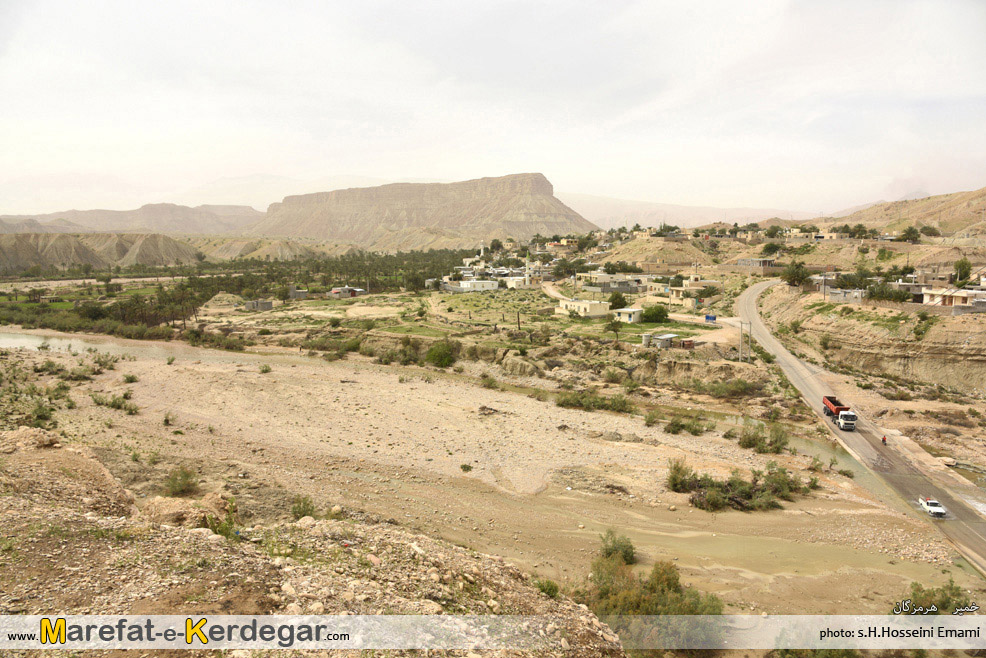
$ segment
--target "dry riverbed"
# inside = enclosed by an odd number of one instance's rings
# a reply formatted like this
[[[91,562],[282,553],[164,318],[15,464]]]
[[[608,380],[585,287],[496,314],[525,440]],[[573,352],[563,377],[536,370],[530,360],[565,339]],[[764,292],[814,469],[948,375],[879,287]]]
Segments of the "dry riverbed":
[[[228,354],[173,345],[112,340],[116,350],[123,346],[133,357],[72,390],[77,408],[59,412],[57,419],[70,441],[92,445],[100,459],[137,497],[138,506],[159,493],[166,473],[180,463],[199,472],[202,490],[234,494],[246,524],[287,518],[293,496],[310,495],[323,511],[336,504],[395,520],[400,526],[503,557],[523,569],[573,584],[585,578],[601,532],[610,527],[631,536],[645,566],[657,559],[676,559],[687,582],[719,594],[733,610],[816,613],[881,612],[915,580],[934,586],[952,577],[973,591],[983,587],[925,520],[884,506],[854,480],[823,472],[822,489],[773,513],[708,513],[689,507],[686,496],[666,491],[664,481],[669,458],[684,457],[694,468],[721,476],[736,468],[747,471],[774,459],[806,478],[807,456],[759,456],[714,432],[700,437],[666,434],[658,427],[646,428],[640,417],[565,409],[521,394],[483,388],[467,377],[416,367],[380,366],[358,356],[331,363],[294,354]],[[115,394],[129,389],[141,413],[132,416],[91,403],[89,390]],[[62,352],[25,354],[29,359],[76,360]],[[177,357],[169,366],[162,354],[172,351]],[[124,374],[137,375],[137,382],[123,383]]]

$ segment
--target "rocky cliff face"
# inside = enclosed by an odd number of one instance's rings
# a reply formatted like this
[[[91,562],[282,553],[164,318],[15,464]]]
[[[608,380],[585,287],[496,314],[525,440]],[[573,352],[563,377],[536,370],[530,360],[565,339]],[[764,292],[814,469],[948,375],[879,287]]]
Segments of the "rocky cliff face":
[[[830,348],[823,351],[826,357],[837,364],[866,373],[899,377],[909,380],[941,385],[974,395],[986,394],[986,332],[982,331],[984,319],[978,315],[947,317],[931,317],[923,322],[915,313],[868,306],[827,304],[821,303],[818,295],[803,297],[785,286],[779,286],[763,298],[763,309],[768,315],[767,320],[774,331],[787,331],[792,321],[799,323],[796,340],[817,348],[825,336]]]
[[[541,174],[518,174],[497,178],[487,178],[448,184],[418,184],[402,183],[370,188],[359,188],[290,197],[271,205],[266,218],[248,229],[249,234],[346,242],[370,249],[383,250],[472,247],[496,238],[527,239],[536,234],[549,235],[587,232],[597,228],[554,197],[552,184]]]

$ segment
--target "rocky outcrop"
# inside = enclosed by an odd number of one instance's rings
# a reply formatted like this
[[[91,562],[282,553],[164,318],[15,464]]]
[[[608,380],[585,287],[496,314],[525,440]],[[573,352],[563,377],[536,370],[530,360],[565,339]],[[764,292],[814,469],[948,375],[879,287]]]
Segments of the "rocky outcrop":
[[[587,232],[597,228],[554,197],[552,184],[541,174],[518,174],[497,178],[489,178],[446,184],[419,184],[401,183],[369,188],[358,188],[289,197],[270,206],[266,218],[247,229],[249,234],[351,243],[367,249],[382,250],[473,247],[496,238],[528,239],[536,234],[549,235]]]
[[[696,381],[705,383],[724,382],[735,380],[744,380],[754,383],[763,383],[765,376],[763,370],[751,364],[723,361],[717,363],[682,361],[671,359],[647,361],[632,370],[630,377],[638,383],[653,385],[689,385]]]
[[[924,321],[918,315],[893,309],[853,304],[821,305],[818,296],[803,297],[785,287],[779,287],[763,298],[763,308],[770,316],[766,319],[774,331],[785,331],[793,321],[799,323],[795,339],[818,349],[829,360],[862,373],[881,374],[948,387],[971,394],[983,395],[986,391],[986,332],[982,331],[983,317],[977,314],[949,317],[930,316]],[[820,350],[823,339],[828,349]]]

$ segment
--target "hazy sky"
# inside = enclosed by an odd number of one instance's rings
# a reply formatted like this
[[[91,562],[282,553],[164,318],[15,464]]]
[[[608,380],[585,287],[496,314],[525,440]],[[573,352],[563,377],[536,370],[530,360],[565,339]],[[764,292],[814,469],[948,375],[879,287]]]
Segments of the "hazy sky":
[[[986,187],[986,1],[636,2],[560,0],[556,2],[407,2],[137,2],[0,0],[0,214],[100,207],[122,208],[189,197],[188,192],[226,178],[275,176],[307,181],[336,175],[453,180],[528,171],[544,172],[558,190],[682,204],[777,207],[822,212],[919,191],[934,193]]]

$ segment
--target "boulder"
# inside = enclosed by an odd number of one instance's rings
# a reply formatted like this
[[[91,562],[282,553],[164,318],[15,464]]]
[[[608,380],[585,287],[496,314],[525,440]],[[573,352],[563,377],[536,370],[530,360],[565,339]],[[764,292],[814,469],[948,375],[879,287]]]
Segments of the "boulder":
[[[501,366],[506,373],[517,376],[537,376],[541,374],[540,368],[536,365],[522,358],[514,356],[505,358],[502,362]]]
[[[199,502],[178,498],[174,498],[157,496],[147,501],[140,511],[150,522],[189,528],[202,528],[207,526],[207,517],[223,518],[228,510],[228,501],[220,494],[211,491]]]

